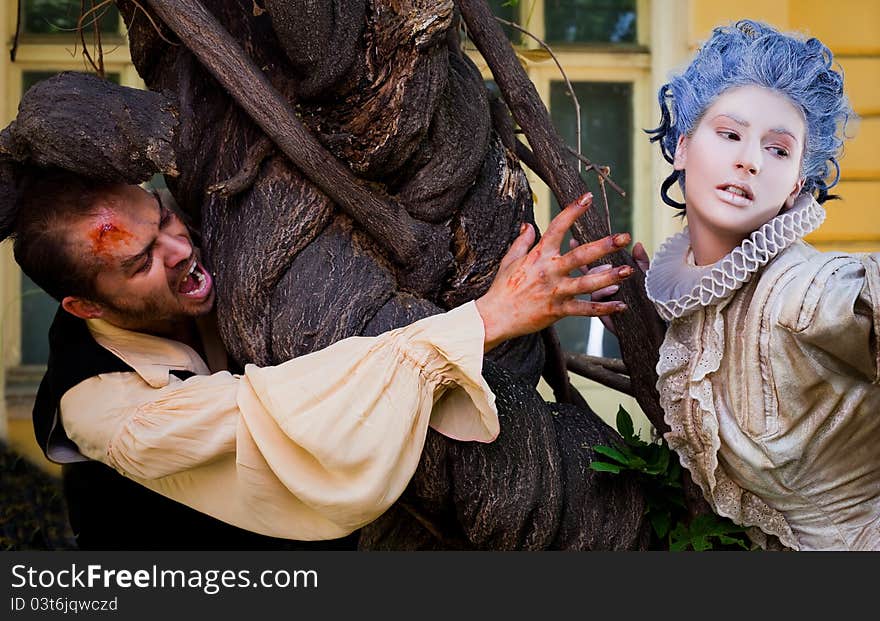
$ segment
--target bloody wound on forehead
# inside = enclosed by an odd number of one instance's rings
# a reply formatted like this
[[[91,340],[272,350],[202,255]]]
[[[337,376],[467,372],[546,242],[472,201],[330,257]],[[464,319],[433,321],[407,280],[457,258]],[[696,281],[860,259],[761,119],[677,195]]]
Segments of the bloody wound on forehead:
[[[110,216],[105,215],[100,217],[95,227],[90,231],[89,236],[93,252],[97,255],[106,258],[110,258],[117,249],[133,238],[131,233],[118,227],[112,220]]]

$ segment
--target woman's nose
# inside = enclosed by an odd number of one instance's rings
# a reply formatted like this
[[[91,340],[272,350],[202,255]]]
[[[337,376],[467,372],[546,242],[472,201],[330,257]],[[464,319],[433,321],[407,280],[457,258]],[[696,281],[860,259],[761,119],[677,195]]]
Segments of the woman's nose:
[[[738,170],[745,170],[752,175],[757,175],[760,171],[760,149],[753,146],[749,145],[744,142],[741,150],[737,155],[735,166]]]

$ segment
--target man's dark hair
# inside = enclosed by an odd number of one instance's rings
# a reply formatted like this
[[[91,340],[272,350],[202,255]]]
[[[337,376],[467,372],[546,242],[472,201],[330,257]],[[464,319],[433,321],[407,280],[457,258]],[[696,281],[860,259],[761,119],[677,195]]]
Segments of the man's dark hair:
[[[40,287],[59,302],[66,296],[75,296],[93,300],[98,299],[95,284],[98,264],[76,256],[74,245],[65,235],[71,223],[94,212],[95,205],[101,199],[113,193],[118,184],[94,180],[59,169],[41,169],[27,173],[19,184],[14,217],[5,219],[9,224],[9,229],[2,232],[13,239],[14,257],[24,273]]]

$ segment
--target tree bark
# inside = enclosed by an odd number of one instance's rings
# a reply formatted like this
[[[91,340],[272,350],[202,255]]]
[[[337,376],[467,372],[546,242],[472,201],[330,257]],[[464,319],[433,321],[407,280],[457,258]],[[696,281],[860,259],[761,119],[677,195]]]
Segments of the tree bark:
[[[148,0],[155,12],[192,52],[236,101],[284,153],[297,168],[380,243],[403,269],[401,276],[407,288],[417,293],[426,293],[437,289],[438,280],[452,262],[449,253],[439,252],[431,225],[413,219],[400,205],[357,178],[317,141],[298,119],[288,100],[280,95],[259,69],[210,12],[197,0]]]
[[[224,341],[235,363],[276,364],[355,335],[375,335],[475,299],[487,290],[522,221],[534,223],[530,189],[516,153],[509,122],[490,112],[489,98],[477,69],[455,44],[455,6],[451,0],[314,0],[266,1],[264,15],[254,15],[252,0],[149,0],[116,0],[128,27],[132,59],[152,93],[108,85],[114,97],[159,97],[177,122],[168,137],[177,167],[165,169],[169,190],[199,225],[205,261],[215,275],[218,321]],[[647,546],[644,493],[636,479],[590,471],[594,445],[610,443],[619,436],[582,402],[580,407],[545,402],[535,389],[546,362],[541,335],[531,335],[503,343],[484,360],[484,375],[495,393],[503,432],[490,444],[458,442],[429,431],[418,468],[400,502],[361,533],[363,548],[562,549],[633,549]],[[128,166],[123,158],[108,175],[141,181],[165,165]],[[91,132],[113,138],[114,121],[98,114]],[[46,101],[57,103],[63,90],[82,86],[72,74],[59,90],[42,93]],[[548,342],[561,390],[566,388],[551,332]],[[68,140],[79,130],[71,123],[53,125],[53,133]],[[133,153],[146,148],[151,136],[122,140]],[[236,192],[212,192],[208,189],[231,180]],[[35,143],[26,132],[16,139],[31,150]],[[88,171],[87,161],[70,162],[71,170]],[[274,154],[265,148],[267,138],[279,148]],[[329,61],[338,50],[339,66]]]
[[[484,0],[456,0],[471,38],[487,62],[511,112],[529,141],[539,176],[547,183],[560,205],[566,205],[588,191],[588,187],[566,155],[566,146],[550,121],[549,115],[538,94],[519,62],[502,29]],[[609,260],[614,265],[628,264],[635,269],[635,275],[620,287],[619,298],[629,306],[629,312],[615,315],[613,319],[624,361],[631,372],[633,393],[652,425],[662,432],[668,431],[656,389],[656,368],[658,352],[665,333],[665,326],[644,293],[644,274],[626,252],[617,252]],[[581,244],[609,234],[605,221],[593,208],[573,226],[573,235]]]

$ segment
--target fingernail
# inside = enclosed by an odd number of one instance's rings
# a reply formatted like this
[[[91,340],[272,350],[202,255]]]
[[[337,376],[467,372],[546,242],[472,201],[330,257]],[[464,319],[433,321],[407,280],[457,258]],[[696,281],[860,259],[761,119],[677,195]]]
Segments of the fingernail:
[[[603,264],[591,270],[594,273],[602,273],[606,272],[614,267],[610,264]]]
[[[613,285],[609,287],[608,288],[608,295],[612,295],[616,293],[619,289],[619,285]]]
[[[526,223],[522,223],[519,230],[519,233],[522,234],[527,230],[528,226]]]
[[[623,233],[614,235],[612,239],[615,246],[622,247],[628,245],[630,241],[630,235],[625,233]]]
[[[626,266],[622,266],[618,271],[619,276],[624,277],[629,277],[633,272],[633,268],[627,265]]]
[[[582,206],[586,205],[592,201],[593,197],[593,196],[592,192],[588,192],[582,196],[578,199],[578,205]]]
[[[619,302],[615,304],[615,310],[619,312],[627,309],[627,305],[623,302]]]

